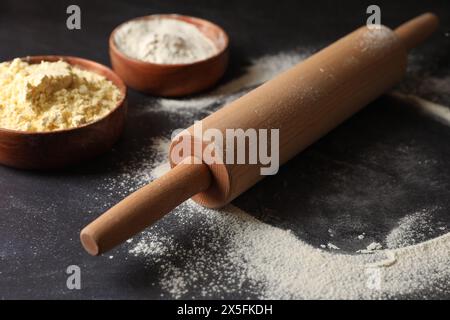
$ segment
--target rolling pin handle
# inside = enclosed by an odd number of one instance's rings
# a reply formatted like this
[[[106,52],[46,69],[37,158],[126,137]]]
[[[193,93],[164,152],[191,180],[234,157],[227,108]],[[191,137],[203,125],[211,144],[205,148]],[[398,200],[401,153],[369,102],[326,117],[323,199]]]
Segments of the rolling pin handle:
[[[416,47],[426,40],[438,27],[439,23],[439,18],[435,14],[431,13],[425,13],[417,17],[406,22],[395,29],[395,32],[402,41],[408,51]]]
[[[80,239],[87,252],[95,256],[99,255],[122,243],[158,220],[177,206],[194,195],[207,189],[211,185],[212,177],[208,166],[193,157],[188,157],[175,167],[163,176],[154,181],[133,193],[106,212],[83,229],[80,234]]]

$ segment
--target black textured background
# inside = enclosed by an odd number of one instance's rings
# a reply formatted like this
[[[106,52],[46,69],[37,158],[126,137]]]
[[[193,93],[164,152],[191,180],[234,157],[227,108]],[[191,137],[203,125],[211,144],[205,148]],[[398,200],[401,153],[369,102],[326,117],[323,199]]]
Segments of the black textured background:
[[[381,241],[399,219],[409,213],[424,209],[434,209],[433,218],[449,225],[450,191],[450,129],[384,96],[282,168],[279,175],[267,179],[236,200],[235,204],[271,224],[293,230],[299,238],[317,246],[329,240],[328,227],[333,224],[341,242],[337,242],[344,252],[354,252],[356,246],[351,240],[357,234],[371,230],[366,241]],[[0,299],[17,298],[160,298],[160,288],[151,285],[155,277],[138,258],[126,259],[127,250],[124,246],[113,251],[114,259],[89,257],[82,249],[78,240],[79,230],[104,210],[104,204],[120,201],[120,196],[98,191],[98,180],[115,175],[114,166],[118,152],[121,159],[131,157],[139,145],[127,143],[145,137],[157,136],[174,128],[186,125],[161,116],[136,119],[134,109],[146,96],[130,91],[130,120],[125,134],[114,151],[87,164],[58,173],[29,172],[0,167]],[[22,56],[41,54],[56,54],[80,56],[108,64],[107,41],[110,32],[117,24],[136,16],[157,13],[181,13],[209,19],[224,27],[231,37],[231,64],[224,81],[240,74],[250,58],[295,48],[321,46],[365,23],[368,1],[155,1],[33,1],[1,0],[0,8],[0,61]],[[382,9],[382,23],[392,27],[424,11],[434,11],[440,15],[442,22],[441,28],[426,45],[417,50],[421,55],[423,70],[440,76],[449,75],[449,56],[450,8],[449,1],[377,1]],[[79,4],[82,10],[82,31],[67,31],[65,10],[68,4]],[[66,290],[66,266],[77,264],[83,269],[83,290]],[[449,105],[448,92],[439,92],[438,102]],[[93,203],[87,194],[96,194],[97,200]]]

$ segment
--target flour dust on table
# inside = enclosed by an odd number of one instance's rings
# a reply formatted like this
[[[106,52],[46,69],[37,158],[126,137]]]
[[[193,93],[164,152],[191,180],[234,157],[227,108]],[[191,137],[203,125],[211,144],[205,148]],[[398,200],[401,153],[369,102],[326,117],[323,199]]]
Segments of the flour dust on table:
[[[295,224],[283,224],[276,209],[259,207],[263,213],[256,218],[254,213],[244,211],[231,204],[220,210],[205,209],[190,200],[181,205],[159,222],[128,242],[129,254],[158,272],[158,282],[153,284],[162,288],[164,298],[229,298],[237,295],[241,297],[282,299],[289,298],[365,298],[428,297],[450,295],[450,255],[450,244],[449,221],[442,218],[443,206],[427,207],[407,213],[391,224],[391,228],[377,238],[367,225],[342,215],[342,224],[327,225],[320,219],[318,229],[324,228],[328,243],[307,241]],[[300,50],[262,57],[254,60],[243,75],[207,94],[187,99],[150,99],[138,108],[137,114],[148,113],[176,118],[177,123],[188,125],[240,96],[306,57],[312,50]],[[162,175],[169,169],[166,158],[170,132],[158,137],[151,138],[134,161],[128,161],[117,178],[110,178],[106,183],[113,189],[122,188],[126,194]],[[433,166],[438,164],[426,159],[418,159],[421,164]],[[398,146],[399,152],[412,151],[404,146]],[[173,229],[180,230],[175,235]]]

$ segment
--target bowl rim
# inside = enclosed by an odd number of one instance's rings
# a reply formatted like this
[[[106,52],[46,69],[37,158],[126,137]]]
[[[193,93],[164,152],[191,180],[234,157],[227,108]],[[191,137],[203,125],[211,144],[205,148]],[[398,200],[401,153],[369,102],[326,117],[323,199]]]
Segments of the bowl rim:
[[[168,13],[166,14],[154,14],[136,17],[125,21],[116,26],[111,33],[109,37],[109,46],[111,50],[121,58],[129,62],[134,63],[143,67],[157,67],[174,69],[189,66],[193,66],[209,62],[221,56],[228,50],[229,44],[229,36],[223,28],[214,22],[201,18],[193,16],[173,13]],[[179,20],[193,25],[197,28],[195,24],[185,20],[182,18],[186,18],[189,20],[193,20],[206,25],[210,25],[216,28],[222,35],[224,42],[223,48],[217,48],[218,50],[215,54],[207,58],[189,63],[168,64],[148,62],[128,56],[117,47],[114,37],[118,30],[126,24],[132,21],[158,19],[158,18]],[[199,28],[199,32],[203,32]]]
[[[105,115],[97,120],[72,128],[47,131],[27,131],[4,128],[0,127],[0,134],[7,133],[7,134],[28,135],[48,135],[71,132],[91,126],[95,125],[108,117],[123,106],[127,97],[127,87],[121,77],[117,73],[107,66],[92,60],[75,56],[59,55],[36,55],[32,56],[18,57],[23,61],[28,62],[31,60],[36,60],[52,62],[62,60],[73,66],[98,74],[94,69],[77,64],[76,62],[79,62],[93,65],[99,68],[107,71],[116,77],[118,84],[115,83],[109,76],[101,75],[110,81],[121,91],[122,95],[121,99],[117,102],[116,106]],[[5,62],[10,62],[13,60],[2,61]]]

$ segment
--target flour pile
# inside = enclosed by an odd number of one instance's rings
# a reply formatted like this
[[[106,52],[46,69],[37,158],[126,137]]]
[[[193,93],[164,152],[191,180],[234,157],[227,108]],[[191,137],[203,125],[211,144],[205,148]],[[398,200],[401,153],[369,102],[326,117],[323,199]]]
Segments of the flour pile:
[[[448,282],[450,278],[450,233],[420,244],[400,249],[373,251],[380,248],[367,248],[364,255],[333,254],[313,247],[300,240],[288,230],[283,230],[259,221],[234,206],[230,205],[220,211],[204,208],[189,200],[164,219],[170,224],[175,224],[185,231],[185,235],[174,235],[157,224],[146,231],[131,246],[130,253],[138,257],[147,257],[147,263],[159,265],[161,288],[173,298],[227,298],[234,294],[251,298],[272,299],[368,299],[410,297],[429,297],[429,288],[433,288],[433,294],[449,294]],[[390,247],[413,241],[410,233],[414,222],[424,224],[417,213],[407,217],[387,238]],[[159,166],[155,171],[155,178],[165,172]],[[192,295],[191,290],[200,289],[200,295]]]
[[[98,120],[104,117],[114,109],[122,97],[120,90],[110,81],[103,76],[90,71],[81,69],[62,60],[53,62],[44,61],[34,64],[18,58],[12,61],[0,63],[0,127],[12,130],[35,132],[45,132],[75,128]]]
[[[418,244],[428,238],[427,220],[432,211],[418,211],[405,216],[389,234],[384,244],[387,249],[382,249],[379,243],[363,246],[364,254],[339,254],[340,250],[317,248],[301,240],[290,231],[272,226],[259,220],[231,205],[219,211],[204,208],[189,200],[181,205],[159,223],[129,241],[129,253],[141,261],[158,274],[157,286],[161,288],[166,298],[230,298],[237,297],[281,299],[327,298],[331,299],[384,298],[418,298],[450,296],[450,233],[445,234],[447,225],[439,226],[442,235]],[[244,75],[219,88],[207,95],[185,100],[158,99],[149,101],[140,111],[180,117],[190,122],[212,112],[223,104],[235,99],[257,85],[271,78],[305,57],[308,53],[291,52],[259,58],[253,62]],[[165,159],[168,142],[168,135],[151,139],[150,144],[157,155],[140,162],[130,162],[122,174],[128,177],[126,188],[134,189],[164,174],[168,169]],[[361,233],[357,239],[362,240],[367,238],[366,233]]]
[[[119,49],[129,57],[148,62],[159,64],[178,64],[191,63],[209,58],[214,55],[218,51],[213,42],[208,38],[194,25],[177,19],[158,18],[156,19],[143,19],[130,21],[119,27],[115,35],[115,42]]]

